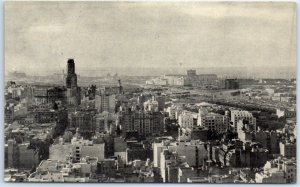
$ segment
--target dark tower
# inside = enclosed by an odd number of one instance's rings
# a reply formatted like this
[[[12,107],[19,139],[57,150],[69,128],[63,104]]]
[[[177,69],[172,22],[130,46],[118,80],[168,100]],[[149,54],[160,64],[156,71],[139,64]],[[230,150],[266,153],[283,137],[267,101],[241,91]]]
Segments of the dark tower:
[[[67,88],[72,88],[77,87],[77,76],[75,72],[75,64],[73,59],[69,59],[67,63],[67,70],[66,85]]]
[[[74,59],[68,59],[68,60],[67,64],[68,62],[67,68],[68,74],[75,74],[75,66]]]
[[[123,89],[120,78],[118,81],[119,94],[122,94],[123,93]]]

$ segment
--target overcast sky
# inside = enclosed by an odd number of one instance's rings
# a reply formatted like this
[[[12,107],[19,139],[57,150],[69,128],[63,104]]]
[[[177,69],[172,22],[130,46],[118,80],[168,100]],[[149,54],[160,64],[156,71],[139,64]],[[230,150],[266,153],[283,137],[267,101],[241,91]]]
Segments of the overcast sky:
[[[30,73],[62,71],[66,66],[67,58],[75,58],[76,70],[84,74],[89,70],[96,71],[102,68],[129,67],[169,68],[180,67],[184,69],[191,67],[199,68],[206,67],[237,67],[252,68],[257,66],[270,68],[281,66],[296,67],[296,29],[295,24],[296,18],[295,4],[291,3],[166,3],[136,3],[116,2],[112,3],[104,2],[5,2],[5,62],[6,72],[15,70]]]

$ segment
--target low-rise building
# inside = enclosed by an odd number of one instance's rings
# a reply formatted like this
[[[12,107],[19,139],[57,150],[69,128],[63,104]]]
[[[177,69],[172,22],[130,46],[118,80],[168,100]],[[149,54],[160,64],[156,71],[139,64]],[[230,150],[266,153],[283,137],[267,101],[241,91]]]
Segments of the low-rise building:
[[[105,151],[105,143],[95,143],[91,140],[85,140],[82,138],[80,139],[76,137],[72,137],[71,143],[68,143],[64,142],[62,138],[61,138],[59,143],[51,145],[49,149],[49,157],[51,160],[55,160],[59,161],[64,162],[71,156],[73,160],[73,162],[80,162],[80,160],[84,157],[88,156],[97,158],[100,161],[104,159]]]
[[[278,158],[271,161],[268,161],[265,165],[262,172],[259,172],[255,174],[255,179],[256,183],[278,184],[291,183],[295,183],[296,181],[296,167],[295,160],[283,159]]]

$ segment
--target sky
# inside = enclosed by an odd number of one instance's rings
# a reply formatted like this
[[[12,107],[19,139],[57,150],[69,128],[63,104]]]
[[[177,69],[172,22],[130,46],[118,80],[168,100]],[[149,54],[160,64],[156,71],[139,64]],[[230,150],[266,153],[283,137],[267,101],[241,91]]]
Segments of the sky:
[[[28,74],[50,74],[64,70],[68,58],[74,58],[77,72],[83,75],[100,74],[103,70],[114,71],[120,74],[146,74],[154,70],[169,71],[180,71],[192,68],[200,69],[237,68],[241,69],[245,72],[256,69],[276,73],[280,69],[287,68],[293,70],[296,66],[296,7],[294,3],[235,3],[215,2],[211,3],[197,2],[145,2],[141,3],[133,2],[5,2],[5,72],[22,71]]]

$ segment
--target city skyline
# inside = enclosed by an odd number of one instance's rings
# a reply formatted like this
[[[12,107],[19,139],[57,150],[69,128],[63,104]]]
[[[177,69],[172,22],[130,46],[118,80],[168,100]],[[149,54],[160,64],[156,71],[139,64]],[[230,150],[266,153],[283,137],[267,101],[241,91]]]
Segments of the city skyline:
[[[60,72],[65,68],[64,63],[66,58],[75,58],[80,74],[96,74],[92,71],[101,71],[107,69],[120,69],[118,73],[123,71],[134,72],[135,68],[140,68],[143,75],[148,72],[142,69],[172,69],[176,73],[188,68],[216,68],[221,67],[226,68],[237,67],[248,69],[269,69],[275,73],[283,67],[289,69],[286,74],[295,74],[296,61],[295,7],[293,3],[278,3],[274,4],[262,3],[170,3],[107,3],[91,2],[87,3],[81,2],[46,2],[47,7],[38,2],[24,2],[20,3],[8,2],[5,6],[5,64],[6,72],[17,71],[22,71],[35,74],[31,67],[38,67],[40,72]],[[249,74],[253,74],[250,70]]]
[[[144,2],[56,1],[10,1],[5,3],[5,68],[3,136],[4,140],[4,181],[12,183],[20,182],[29,183],[183,183],[295,184],[297,179],[297,98],[296,57],[296,3],[252,2]]]
[[[106,77],[108,74],[112,76],[116,74],[119,76],[131,76],[135,77],[144,76],[154,77],[167,75],[170,74],[176,74],[185,75],[188,69],[192,69],[196,70],[198,74],[215,74],[219,77],[226,77],[245,78],[260,79],[264,78],[287,79],[293,79],[297,77],[296,72],[294,68],[284,67],[276,68],[275,67],[276,71],[267,67],[254,67],[246,69],[242,67],[236,67],[226,68],[222,67],[214,68],[198,68],[192,67],[170,68],[140,68],[136,67],[120,68],[103,68],[100,70],[92,70],[87,67],[78,69],[79,75],[81,77]],[[12,74],[17,73],[24,73],[28,76],[51,76],[57,74],[66,74],[66,69],[65,67],[57,71],[47,71],[41,72],[41,71],[30,74],[29,72],[19,71],[10,71],[6,72],[6,78],[9,78]]]

